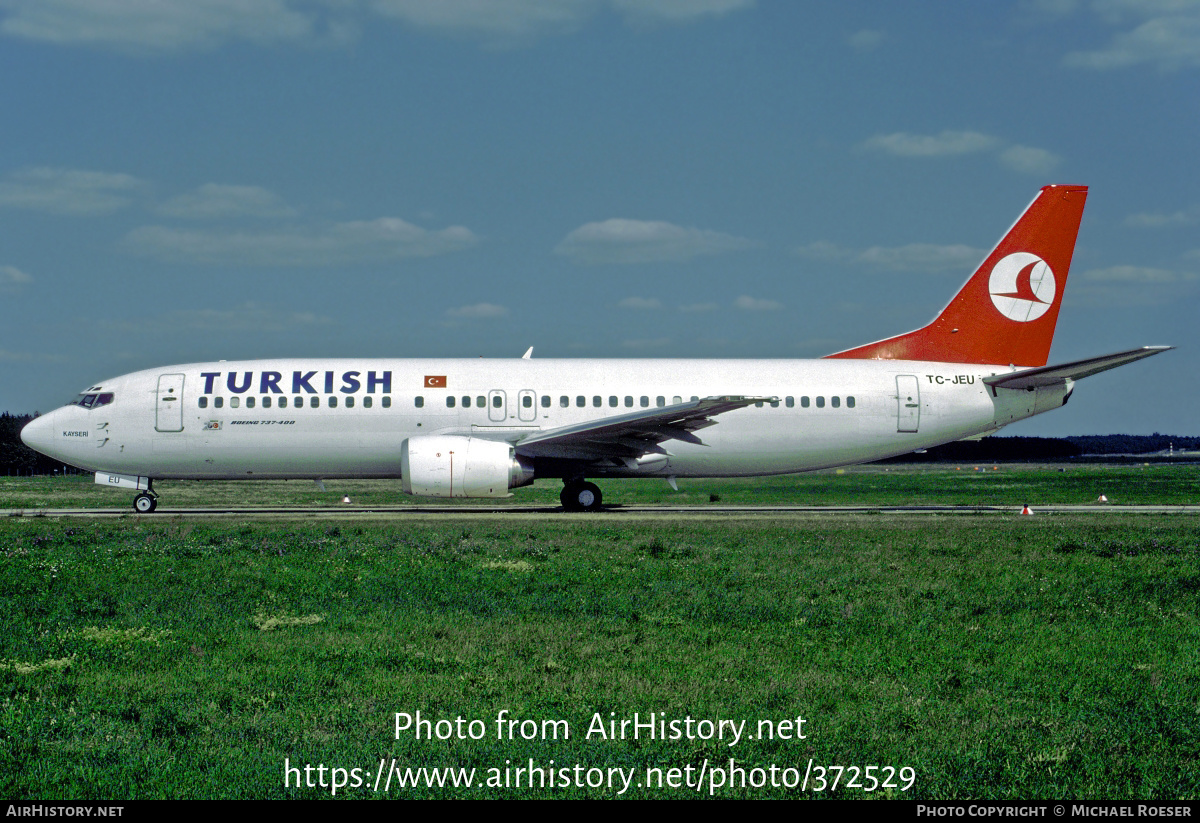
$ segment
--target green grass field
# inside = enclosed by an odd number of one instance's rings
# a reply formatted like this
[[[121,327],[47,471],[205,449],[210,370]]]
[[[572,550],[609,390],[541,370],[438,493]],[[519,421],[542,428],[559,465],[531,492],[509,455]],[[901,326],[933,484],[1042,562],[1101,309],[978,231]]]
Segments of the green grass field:
[[[1180,515],[1037,516],[794,515],[777,517],[397,516],[359,522],[276,518],[235,524],[133,513],[118,520],[0,518],[0,794],[10,798],[61,799],[322,797],[340,780],[338,797],[674,797],[714,794],[721,797],[852,796],[928,798],[1190,798],[1200,795],[1200,520]],[[1059,472],[1003,468],[987,475],[907,470],[716,484],[684,484],[689,495],[719,494],[723,502],[773,502],[771,488],[808,501],[856,502],[856,495],[974,503],[973,492],[1024,503],[1025,491],[1000,488],[1025,471],[1048,501],[1085,502],[1100,492],[1126,502],[1159,502],[1164,472],[1175,502],[1194,502],[1195,479],[1183,467]],[[89,485],[71,480],[3,483],[4,507],[88,505]],[[475,788],[373,786],[382,759],[387,769],[474,768]],[[587,733],[594,720],[633,720],[678,720],[679,739],[607,739]],[[419,713],[449,739],[395,735],[396,713]],[[241,485],[270,495],[291,488],[318,495],[313,484]],[[608,498],[662,491],[610,482]],[[222,484],[178,484],[180,495],[222,492]],[[527,787],[530,762],[554,783]],[[727,721],[721,740],[702,721]],[[389,493],[365,484],[356,493]]]
[[[1000,505],[1089,504],[1104,493],[1112,504],[1200,504],[1200,465],[1160,464],[1123,465],[1044,465],[994,464],[862,466],[800,475],[736,479],[681,479],[677,493],[662,479],[600,480],[606,504],[725,504]],[[330,481],[323,493],[312,481],[160,481],[155,487],[164,508],[243,505],[254,506],[337,506],[346,495],[356,504],[385,506],[459,503],[475,506],[481,501],[416,498],[403,494],[399,481]],[[96,485],[90,475],[62,478],[0,478],[0,510],[74,507],[131,509],[133,492]],[[531,487],[516,489],[509,501],[488,501],[498,506],[529,504],[557,506],[562,483],[544,479]]]

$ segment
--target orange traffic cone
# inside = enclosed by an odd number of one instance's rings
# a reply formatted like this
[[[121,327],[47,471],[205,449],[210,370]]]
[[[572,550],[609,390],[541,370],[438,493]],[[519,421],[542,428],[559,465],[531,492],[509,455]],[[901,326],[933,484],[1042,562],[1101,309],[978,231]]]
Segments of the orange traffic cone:
[[[1107,497],[1103,494],[1101,494],[1097,500],[1098,503],[1107,503],[1109,502]]]
[[[1032,509],[1026,504],[1025,504],[1022,509],[1020,513],[1022,515],[1032,515],[1033,513]]]

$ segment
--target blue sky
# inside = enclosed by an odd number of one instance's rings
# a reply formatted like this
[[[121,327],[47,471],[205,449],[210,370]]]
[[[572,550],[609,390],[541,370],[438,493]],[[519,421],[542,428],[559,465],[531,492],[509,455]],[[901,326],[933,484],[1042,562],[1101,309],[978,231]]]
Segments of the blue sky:
[[[134,370],[180,362],[284,356],[517,357],[531,344],[537,357],[814,357],[916,328],[935,316],[1043,184],[1078,183],[1092,187],[1050,362],[1161,343],[1180,349],[1082,382],[1067,408],[1006,429],[1007,434],[1200,433],[1197,426],[1200,265],[1200,0],[1051,0],[999,3],[736,0],[0,0],[0,409],[45,412],[97,380]]]

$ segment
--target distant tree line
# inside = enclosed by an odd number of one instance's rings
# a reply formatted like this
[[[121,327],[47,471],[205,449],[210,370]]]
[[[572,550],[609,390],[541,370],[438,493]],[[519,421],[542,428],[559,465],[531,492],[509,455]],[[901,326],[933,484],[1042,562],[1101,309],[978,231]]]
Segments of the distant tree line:
[[[44,456],[27,447],[20,439],[20,430],[37,415],[15,415],[5,412],[0,415],[0,476],[19,476],[61,474],[64,470],[64,464],[60,461]],[[67,467],[69,471],[77,471],[72,467]]]
[[[1175,451],[1191,451],[1200,450],[1200,437],[1192,437],[1155,434],[1142,436],[1115,434],[1100,436],[1072,436],[1065,439],[1081,447],[1084,454],[1143,454],[1164,451],[1173,446]]]
[[[1080,436],[1061,438],[1017,437],[987,437],[980,440],[960,441],[933,447],[923,452],[906,454],[880,462],[967,462],[1055,460],[1076,458],[1088,455],[1142,455],[1164,451],[1173,446],[1176,452],[1200,450],[1200,438],[1155,434],[1149,435],[1127,435],[1123,434]]]

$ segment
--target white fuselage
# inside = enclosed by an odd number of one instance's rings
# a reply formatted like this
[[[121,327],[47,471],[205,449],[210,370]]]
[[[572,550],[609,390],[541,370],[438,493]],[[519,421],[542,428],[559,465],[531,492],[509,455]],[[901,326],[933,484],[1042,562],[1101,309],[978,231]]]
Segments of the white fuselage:
[[[673,439],[661,443],[668,455],[649,454],[632,463],[589,466],[590,476],[747,476],[797,472],[871,461],[989,432],[1015,421],[1062,405],[1071,385],[1033,391],[989,388],[980,378],[1013,371],[1011,367],[880,360],[484,360],[353,360],[289,359],[188,364],[133,373],[100,383],[83,394],[112,395],[102,406],[64,406],[32,422],[23,436],[40,451],[86,470],[161,479],[366,478],[400,477],[401,446],[407,438],[430,435],[463,435],[516,443],[528,434],[699,398],[736,395],[779,399],[720,414],[713,425],[696,432],[703,445]]]

